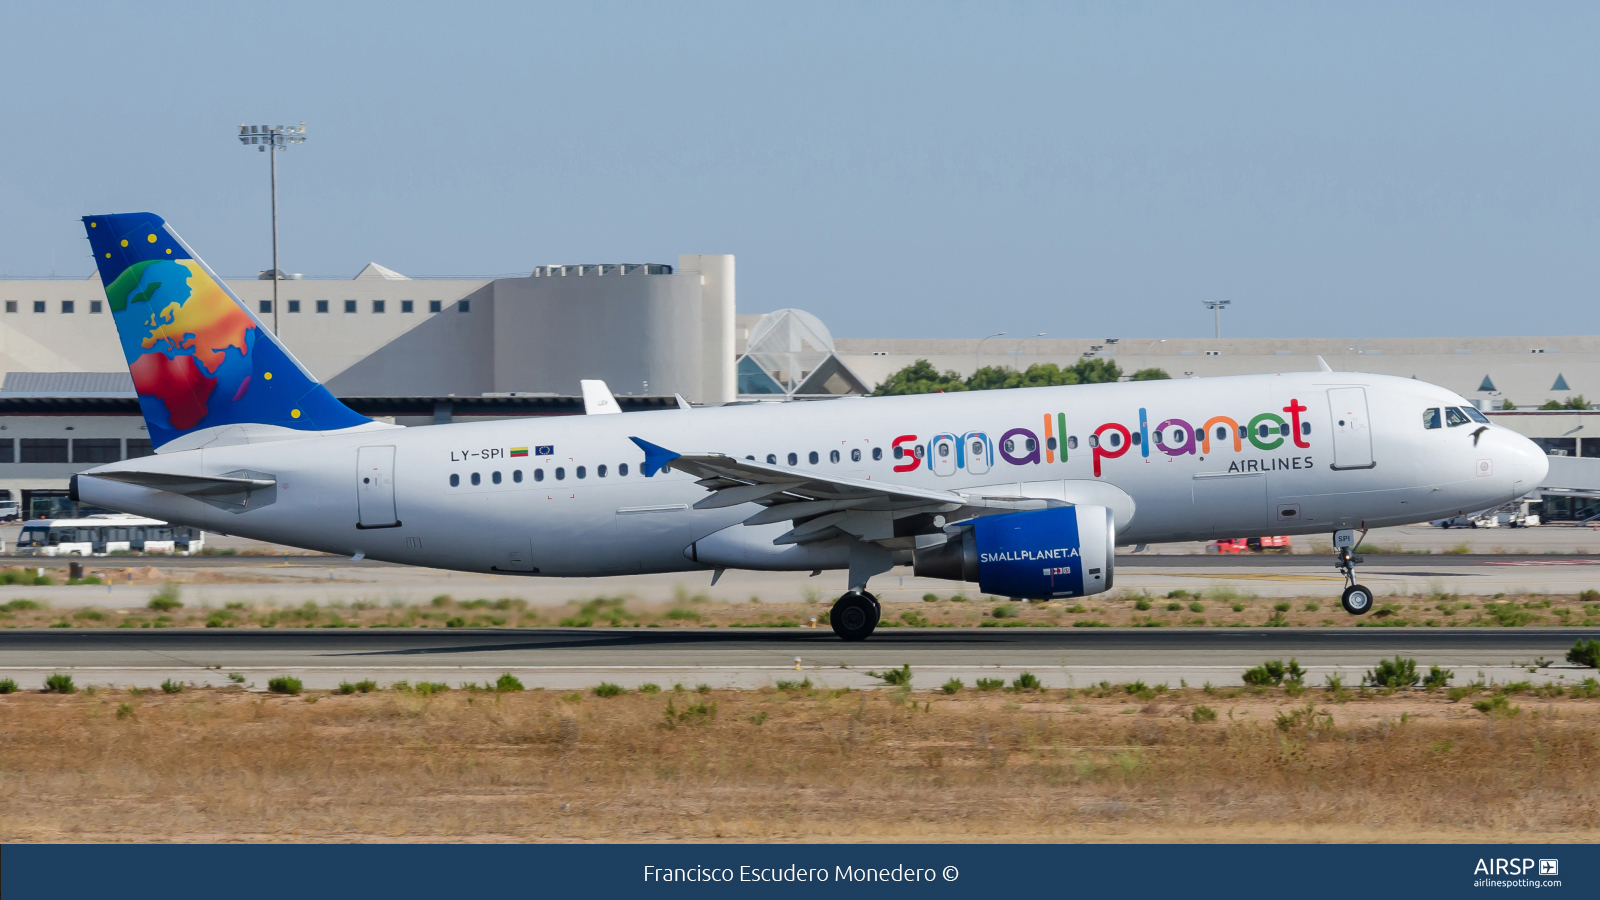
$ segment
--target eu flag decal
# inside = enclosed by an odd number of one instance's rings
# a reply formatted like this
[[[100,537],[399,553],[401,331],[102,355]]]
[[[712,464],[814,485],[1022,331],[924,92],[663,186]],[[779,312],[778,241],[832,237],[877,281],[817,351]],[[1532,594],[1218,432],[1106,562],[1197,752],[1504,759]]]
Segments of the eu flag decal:
[[[553,445],[542,445],[535,447],[534,454],[537,456],[554,456],[554,450]]]

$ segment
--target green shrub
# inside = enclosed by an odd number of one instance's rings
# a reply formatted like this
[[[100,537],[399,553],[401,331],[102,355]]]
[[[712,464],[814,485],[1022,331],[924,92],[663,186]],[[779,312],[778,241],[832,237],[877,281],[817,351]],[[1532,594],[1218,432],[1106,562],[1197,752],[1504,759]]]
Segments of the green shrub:
[[[456,616],[448,619],[445,624],[447,628],[462,628],[467,626],[467,621],[464,617]]]
[[[867,674],[871,677],[882,679],[887,685],[909,688],[913,679],[912,670],[909,664],[904,664],[898,669],[891,669],[881,673],[869,671]]]
[[[692,609],[682,608],[675,608],[668,611],[667,618],[674,620],[700,621],[704,618],[699,612]]]
[[[956,694],[964,688],[964,684],[962,680],[958,678],[952,678],[943,684],[941,689],[945,694],[950,695]]]
[[[949,598],[950,602],[959,603],[968,602],[968,599],[962,594],[958,593],[953,595]]]
[[[1511,704],[1505,695],[1501,694],[1477,701],[1473,704],[1473,708],[1488,716],[1514,717],[1520,714],[1520,707]]]
[[[133,707],[129,704],[123,703],[118,706],[116,713],[116,717],[120,720],[124,720],[132,718],[135,712]]]
[[[1278,612],[1287,612],[1291,610],[1292,606],[1289,602],[1279,602],[1273,605],[1273,609]]]
[[[1571,663],[1590,668],[1600,668],[1600,641],[1592,639],[1586,640],[1579,639],[1566,654],[1566,660]]]
[[[104,621],[110,617],[103,611],[91,607],[86,608],[74,613],[73,618],[78,620],[99,621]]]
[[[1281,659],[1265,661],[1261,664],[1245,671],[1241,678],[1246,684],[1257,686],[1281,685],[1287,680],[1293,682],[1303,682],[1305,671],[1299,666],[1296,658],[1292,658],[1286,666]]]
[[[1016,692],[1036,692],[1041,689],[1041,685],[1037,677],[1028,672],[1024,671],[1012,682],[1011,689]]]
[[[418,682],[410,691],[422,696],[430,696],[437,693],[448,692],[450,689],[447,684],[439,682]]]
[[[1316,612],[1320,610],[1320,604],[1315,601],[1307,601],[1303,607],[1304,611],[1311,612]]]
[[[991,612],[991,616],[996,619],[1011,618],[1017,617],[1018,613],[1016,609],[1009,605],[1000,605],[993,608]]]
[[[1141,597],[1135,601],[1135,608],[1141,611],[1149,611],[1152,607],[1151,602],[1146,597]]]
[[[1579,592],[1578,599],[1582,602],[1591,602],[1600,601],[1600,590],[1586,589]]]
[[[181,693],[185,688],[184,684],[170,678],[163,681],[161,685],[161,690],[167,694],[174,694]]]
[[[1423,679],[1422,683],[1425,688],[1447,688],[1453,676],[1453,671],[1441,668],[1437,665],[1431,665],[1428,673]]]
[[[701,694],[709,694],[712,690],[709,684],[703,683],[698,683],[695,688],[695,692]]]
[[[1165,594],[1167,599],[1185,599],[1191,596],[1187,590],[1181,589],[1176,589]]]
[[[338,694],[347,695],[358,693],[369,693],[378,690],[378,684],[373,680],[369,679],[365,679],[357,682],[341,682],[337,690]]]
[[[1170,612],[1180,611],[1184,608],[1181,602],[1174,601],[1166,604],[1165,609]]]
[[[776,682],[775,686],[777,690],[786,692],[795,691],[803,691],[810,690],[813,686],[811,681],[807,677],[799,681],[787,680],[780,680]]]
[[[70,674],[54,673],[45,678],[45,692],[50,693],[71,694],[76,693],[77,689]]]
[[[1368,671],[1364,679],[1375,687],[1398,688],[1416,685],[1420,679],[1416,669],[1416,660],[1396,655],[1392,660],[1380,660],[1375,670]]]
[[[14,599],[0,606],[0,609],[10,612],[21,611],[38,610],[45,607],[38,601],[27,599]]]
[[[1194,708],[1191,714],[1191,719],[1194,723],[1199,724],[1210,722],[1214,722],[1217,718],[1217,714],[1215,710],[1207,706],[1202,705]]]
[[[1190,603],[1188,607],[1189,610],[1194,613],[1203,613],[1205,610],[1205,606],[1200,602],[1196,601]]]
[[[12,678],[4,678],[0,680],[0,694],[8,694],[15,693],[18,689],[17,683]]]
[[[494,690],[498,692],[519,692],[524,690],[524,686],[517,677],[509,673],[503,673],[497,680],[494,685]]]
[[[179,598],[179,586],[173,582],[167,582],[151,597],[147,604],[147,608],[160,612],[167,612],[184,606]]]
[[[1570,693],[1573,698],[1591,698],[1600,697],[1600,681],[1591,677],[1585,679],[1579,684],[1572,687]],[[3,682],[0,682],[0,688],[3,688]]]
[[[607,698],[618,696],[627,693],[626,689],[618,685],[607,682],[600,682],[602,683],[593,689],[593,693],[598,697]]]
[[[268,679],[268,690],[272,693],[290,695],[299,695],[303,689],[301,680],[292,676],[279,676]]]
[[[240,673],[229,673],[228,677],[230,681],[236,684],[241,684],[245,683],[246,679],[244,675]]]
[[[999,678],[978,678],[976,681],[976,688],[980,691],[986,692],[999,690],[1004,687],[1004,680]]]
[[[937,594],[929,592],[931,593],[925,593],[922,598],[926,602],[937,602],[939,598]]]
[[[644,683],[638,689],[638,691],[643,694],[655,694],[660,692],[661,690],[660,686],[653,683]]]
[[[1235,613],[1242,612],[1246,609],[1245,604],[1236,602],[1231,605],[1232,611],[1237,612]]]

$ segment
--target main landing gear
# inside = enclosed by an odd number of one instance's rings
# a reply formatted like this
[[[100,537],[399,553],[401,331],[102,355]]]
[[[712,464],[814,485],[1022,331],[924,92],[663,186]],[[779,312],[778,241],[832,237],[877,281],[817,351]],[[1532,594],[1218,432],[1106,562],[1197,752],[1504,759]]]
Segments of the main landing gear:
[[[1341,597],[1341,603],[1346,612],[1352,615],[1362,615],[1370,611],[1373,605],[1373,596],[1369,588],[1355,582],[1355,566],[1364,561],[1362,557],[1354,555],[1353,550],[1359,543],[1352,530],[1347,529],[1334,532],[1334,546],[1336,550],[1336,569],[1342,573],[1346,582],[1346,587]],[[1363,539],[1367,531],[1362,531]]]
[[[872,634],[881,618],[881,605],[875,596],[863,590],[849,592],[840,597],[832,607],[829,620],[834,633],[845,641],[862,641]]]

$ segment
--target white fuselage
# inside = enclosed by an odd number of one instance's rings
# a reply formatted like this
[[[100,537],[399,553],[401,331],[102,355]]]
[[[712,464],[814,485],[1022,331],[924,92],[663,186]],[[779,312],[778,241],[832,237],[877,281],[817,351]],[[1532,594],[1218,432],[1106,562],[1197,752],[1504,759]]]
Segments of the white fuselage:
[[[904,486],[1067,499],[1126,493],[1117,521],[1120,544],[1308,533],[1408,523],[1479,511],[1536,489],[1548,466],[1540,448],[1510,430],[1477,422],[1424,429],[1424,410],[1468,405],[1458,394],[1415,380],[1347,373],[1317,372],[741,406],[593,416],[527,419],[346,433],[178,451],[99,467],[79,478],[79,496],[90,503],[209,530],[324,551],[431,567],[558,576],[592,576],[707,568],[684,554],[687,547],[760,511],[754,504],[696,511],[707,490],[681,471],[642,475],[643,453],[630,436],[679,452],[712,452],[787,465],[806,471]],[[91,476],[111,470],[273,478],[277,488],[241,508]],[[988,449],[957,464],[938,454],[940,438]],[[1238,443],[1224,418],[1258,438]],[[792,568],[814,568],[814,559],[796,560]]]

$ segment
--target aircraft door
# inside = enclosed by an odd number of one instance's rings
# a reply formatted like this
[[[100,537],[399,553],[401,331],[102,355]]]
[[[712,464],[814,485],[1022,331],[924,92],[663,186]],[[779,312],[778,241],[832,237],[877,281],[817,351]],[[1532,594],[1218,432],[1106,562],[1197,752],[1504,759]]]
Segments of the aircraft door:
[[[1328,392],[1333,438],[1333,470],[1372,469],[1376,465],[1373,456],[1369,414],[1364,388],[1359,387],[1332,388]]]
[[[401,524],[397,517],[395,500],[394,469],[395,446],[368,446],[358,448],[358,529],[397,527]]]
[[[957,468],[958,440],[953,434],[942,434],[936,436],[929,441],[928,448],[928,461],[930,469],[937,475],[942,476],[953,475]]]
[[[959,462],[964,466],[969,474],[977,475],[987,473],[992,465],[993,448],[992,443],[983,432],[971,432],[960,438],[961,450]]]

